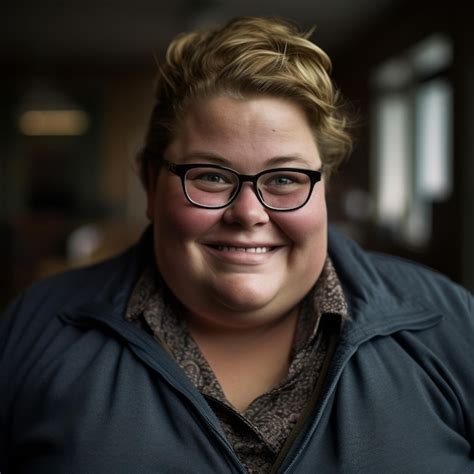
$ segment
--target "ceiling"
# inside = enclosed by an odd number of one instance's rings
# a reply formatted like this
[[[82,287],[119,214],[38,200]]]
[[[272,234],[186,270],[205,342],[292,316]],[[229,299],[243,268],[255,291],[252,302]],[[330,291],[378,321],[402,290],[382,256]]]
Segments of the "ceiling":
[[[402,0],[219,0],[174,0],[170,2],[155,0],[115,1],[65,0],[18,0],[1,3],[0,12],[0,54],[7,62],[20,65],[48,63],[74,64],[87,62],[106,65],[111,64],[151,64],[173,36],[184,30],[216,24],[237,15],[268,15],[285,17],[296,21],[305,27],[316,27],[315,40],[331,54],[335,54],[367,28],[385,16],[390,15]]]

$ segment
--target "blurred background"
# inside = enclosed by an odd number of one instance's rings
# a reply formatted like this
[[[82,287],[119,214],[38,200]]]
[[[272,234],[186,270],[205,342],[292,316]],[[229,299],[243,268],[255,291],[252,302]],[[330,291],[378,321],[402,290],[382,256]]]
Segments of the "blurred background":
[[[313,40],[329,53],[334,63],[333,77],[359,119],[353,156],[333,179],[328,197],[331,221],[368,248],[411,258],[440,271],[474,291],[474,225],[473,221],[474,161],[474,54],[474,33],[470,16],[463,13],[460,3],[417,0],[249,0],[99,1],[19,0],[1,3],[0,12],[0,56],[2,63],[0,98],[0,308],[31,282],[62,270],[96,261],[120,251],[135,240],[146,226],[144,198],[133,160],[141,145],[152,105],[155,66],[171,39],[180,31],[217,24],[237,15],[271,15],[296,20],[302,27],[316,27]]]

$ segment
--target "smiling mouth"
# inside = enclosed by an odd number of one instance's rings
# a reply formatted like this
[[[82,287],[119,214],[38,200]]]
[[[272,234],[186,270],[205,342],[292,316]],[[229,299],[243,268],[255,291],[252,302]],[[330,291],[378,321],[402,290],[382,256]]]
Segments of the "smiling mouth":
[[[268,253],[274,250],[276,248],[274,247],[239,247],[219,245],[211,245],[211,247],[220,251],[229,252],[251,253],[258,254]]]

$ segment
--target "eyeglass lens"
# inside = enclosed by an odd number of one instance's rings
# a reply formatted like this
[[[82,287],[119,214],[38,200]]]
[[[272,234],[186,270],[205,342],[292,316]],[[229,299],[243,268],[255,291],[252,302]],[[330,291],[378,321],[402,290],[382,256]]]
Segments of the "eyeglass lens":
[[[219,207],[224,206],[232,200],[239,186],[238,176],[229,170],[201,167],[188,170],[185,177],[185,186],[188,196],[194,203],[208,207]],[[311,190],[311,181],[308,175],[297,171],[283,171],[275,170],[261,175],[257,182],[257,189],[261,199],[269,206],[276,209],[291,209],[301,206],[306,200]]]

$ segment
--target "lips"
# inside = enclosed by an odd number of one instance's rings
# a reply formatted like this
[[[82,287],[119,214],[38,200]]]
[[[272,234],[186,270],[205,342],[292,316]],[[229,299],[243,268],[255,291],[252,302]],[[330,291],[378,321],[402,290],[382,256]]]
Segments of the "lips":
[[[255,266],[265,265],[272,261],[274,257],[282,247],[273,245],[252,243],[246,244],[234,242],[220,243],[206,243],[203,248],[208,249],[204,252],[211,258],[214,263],[219,262],[219,264],[229,265],[234,271],[237,267],[239,272],[246,268],[255,268]]]
[[[274,248],[275,247],[265,246],[245,247],[241,247],[221,245],[212,246],[218,250],[228,252],[237,252],[252,253],[256,253],[258,254],[271,252]]]
[[[282,245],[277,245],[261,242],[249,242],[225,241],[218,241],[216,242],[206,242],[205,246],[208,250],[209,254],[222,261],[230,264],[257,265],[267,262],[282,248]]]

